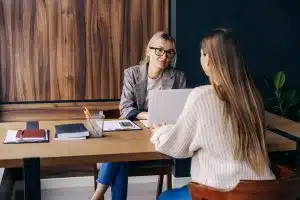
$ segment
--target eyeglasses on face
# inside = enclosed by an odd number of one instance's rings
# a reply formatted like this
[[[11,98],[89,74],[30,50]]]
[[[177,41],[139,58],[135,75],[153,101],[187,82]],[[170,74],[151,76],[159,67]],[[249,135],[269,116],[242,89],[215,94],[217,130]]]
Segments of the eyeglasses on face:
[[[155,50],[155,54],[158,56],[163,56],[165,53],[168,58],[173,58],[176,54],[175,50],[172,49],[168,50],[167,51],[162,48],[150,47],[149,47],[150,49]]]

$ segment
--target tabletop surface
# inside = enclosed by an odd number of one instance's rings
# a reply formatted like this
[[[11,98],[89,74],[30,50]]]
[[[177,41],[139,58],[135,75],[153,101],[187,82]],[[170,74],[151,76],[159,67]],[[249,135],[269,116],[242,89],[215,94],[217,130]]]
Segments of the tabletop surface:
[[[68,121],[40,121],[39,125],[41,129],[50,129],[50,143],[37,143],[15,144],[3,144],[7,130],[16,130],[25,128],[26,124],[25,122],[16,122],[0,123],[0,138],[1,142],[0,147],[0,167],[22,167],[23,163],[23,158],[34,157],[39,157],[41,160],[41,166],[62,165],[79,164],[77,163],[86,164],[99,162],[120,161],[151,160],[163,159],[167,159],[168,157],[156,151],[150,141],[151,131],[143,126],[141,123],[137,122],[139,126],[144,128],[142,130],[109,132],[105,132],[105,137],[101,138],[90,138],[86,140],[54,140],[54,135],[55,133],[54,126],[60,124],[80,123],[85,121],[79,120],[72,120]]]
[[[93,164],[97,162],[106,162],[148,160],[168,159],[168,157],[156,151],[150,141],[151,131],[143,126],[140,122],[136,122],[143,130],[108,132],[106,132],[104,138],[90,138],[86,140],[73,140],[69,141],[58,140],[54,140],[54,126],[60,124],[67,124],[85,122],[82,120],[71,120],[61,121],[40,121],[39,125],[41,129],[50,129],[50,143],[44,143],[10,144],[3,144],[7,130],[25,129],[26,123],[24,122],[12,122],[0,123],[0,167],[4,168],[17,167],[23,167],[23,158],[38,157],[41,159],[41,166],[74,165],[79,164]],[[300,137],[300,124],[270,113],[266,113],[267,124],[273,127],[290,133],[296,136]],[[282,136],[266,131],[266,138],[269,152],[276,151],[296,150],[296,143]]]

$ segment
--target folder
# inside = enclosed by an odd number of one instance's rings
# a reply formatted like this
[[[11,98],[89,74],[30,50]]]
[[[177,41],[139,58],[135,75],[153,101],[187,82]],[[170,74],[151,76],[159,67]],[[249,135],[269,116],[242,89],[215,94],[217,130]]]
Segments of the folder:
[[[49,142],[49,130],[39,129],[27,129],[23,130],[8,130],[5,137],[4,144],[9,144],[28,143],[40,143]]]

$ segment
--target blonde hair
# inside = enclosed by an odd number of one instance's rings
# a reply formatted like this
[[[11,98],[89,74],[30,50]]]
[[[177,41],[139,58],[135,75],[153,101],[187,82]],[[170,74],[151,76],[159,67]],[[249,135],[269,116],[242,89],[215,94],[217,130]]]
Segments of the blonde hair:
[[[249,164],[254,172],[259,175],[262,175],[268,162],[268,159],[265,140],[264,108],[262,99],[258,91],[257,91],[244,63],[238,43],[232,32],[225,29],[217,29],[204,37],[202,41],[201,46],[204,54],[208,54],[211,62],[210,68],[213,74],[211,82],[219,98],[225,102],[225,120],[230,119],[233,130],[233,155],[236,160],[245,161]],[[214,83],[215,78],[218,84]]]
[[[148,43],[146,48],[145,53],[144,59],[141,60],[139,64],[142,65],[150,64],[149,63],[149,57],[147,55],[147,50],[148,50],[150,46],[152,46],[155,41],[159,39],[163,39],[171,42],[174,44],[175,47],[175,40],[167,33],[163,31],[158,31],[160,32],[156,32],[151,38]],[[175,54],[175,56],[171,62],[170,65],[173,67],[175,67],[177,57]]]

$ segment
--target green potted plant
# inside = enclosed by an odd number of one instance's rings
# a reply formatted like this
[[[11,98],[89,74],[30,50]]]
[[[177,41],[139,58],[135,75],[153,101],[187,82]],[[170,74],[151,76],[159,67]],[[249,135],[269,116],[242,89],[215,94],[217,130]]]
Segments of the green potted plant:
[[[284,87],[286,80],[286,76],[284,72],[280,71],[274,76],[273,80],[273,84],[271,87],[274,93],[274,96],[268,99],[271,103],[271,108],[273,113],[277,114],[284,117],[288,117],[287,116],[288,111],[290,111],[290,108],[295,107],[299,102],[300,98],[297,94],[296,90],[292,89],[293,90],[286,90]],[[299,118],[300,116],[300,109],[298,112]]]

